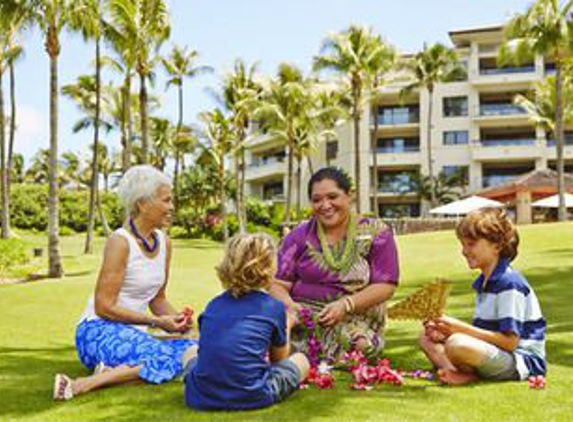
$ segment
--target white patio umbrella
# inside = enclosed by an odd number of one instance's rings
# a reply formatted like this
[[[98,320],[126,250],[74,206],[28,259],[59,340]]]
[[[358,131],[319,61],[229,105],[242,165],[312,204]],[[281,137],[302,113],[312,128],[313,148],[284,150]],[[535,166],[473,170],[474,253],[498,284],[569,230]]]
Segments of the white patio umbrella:
[[[531,204],[533,207],[556,208],[558,207],[558,194],[539,200]],[[565,204],[567,208],[573,208],[573,195],[565,192]]]
[[[472,211],[483,208],[492,207],[504,207],[503,203],[478,196],[471,196],[466,198],[443,205],[430,210],[430,214],[455,215],[464,215]]]

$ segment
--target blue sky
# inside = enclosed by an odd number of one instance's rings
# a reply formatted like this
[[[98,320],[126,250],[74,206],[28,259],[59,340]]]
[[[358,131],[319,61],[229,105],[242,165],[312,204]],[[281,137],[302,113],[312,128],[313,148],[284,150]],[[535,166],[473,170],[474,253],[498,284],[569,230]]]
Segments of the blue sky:
[[[172,23],[172,38],[162,51],[167,51],[172,43],[188,46],[199,51],[202,63],[215,67],[215,74],[185,81],[185,122],[195,123],[197,113],[215,106],[206,87],[217,88],[221,75],[230,69],[234,60],[239,56],[249,63],[259,61],[261,73],[273,74],[281,61],[293,62],[306,70],[310,69],[312,57],[318,53],[321,42],[329,32],[342,31],[351,24],[368,25],[403,52],[414,52],[420,49],[424,42],[449,42],[448,31],[502,23],[515,13],[523,12],[532,0],[377,0],[293,0],[282,2],[270,0],[170,0]],[[19,122],[16,151],[23,153],[28,160],[39,148],[48,148],[49,66],[48,59],[43,49],[43,42],[37,30],[30,30],[24,37],[25,56],[17,65],[17,99],[19,107]],[[67,33],[63,36],[60,63],[60,85],[74,82],[79,75],[91,72],[94,47],[84,43],[79,36]],[[73,136],[71,128],[80,115],[72,102],[60,96],[60,152],[75,150],[86,154],[93,135],[88,132]],[[156,114],[176,121],[177,109],[175,91],[165,91],[165,78],[160,71],[153,93],[162,97],[162,105]],[[104,141],[113,148],[119,148],[119,134],[111,132]],[[109,80],[112,75],[104,73],[104,80]]]

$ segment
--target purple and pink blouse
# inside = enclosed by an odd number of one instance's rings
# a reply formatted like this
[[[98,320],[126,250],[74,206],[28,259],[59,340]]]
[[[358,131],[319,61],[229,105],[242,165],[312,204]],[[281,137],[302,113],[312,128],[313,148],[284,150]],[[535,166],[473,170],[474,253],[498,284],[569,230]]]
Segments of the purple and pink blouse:
[[[322,251],[317,233],[317,220],[313,218],[298,226],[286,236],[281,245],[278,256],[278,271],[275,278],[292,283],[290,294],[294,301],[329,301],[349,293],[345,287],[342,275],[320,266],[308,251],[309,244],[316,250]],[[391,228],[385,227],[374,236],[369,250],[364,257],[368,264],[368,284],[375,284],[384,283],[397,285],[399,278],[399,266],[397,248]],[[368,223],[368,219],[362,218],[358,224]]]

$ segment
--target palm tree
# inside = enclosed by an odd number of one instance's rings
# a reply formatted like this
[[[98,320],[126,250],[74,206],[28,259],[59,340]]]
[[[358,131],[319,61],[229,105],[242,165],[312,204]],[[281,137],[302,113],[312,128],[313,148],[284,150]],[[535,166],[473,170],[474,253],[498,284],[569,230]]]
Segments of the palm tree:
[[[287,188],[285,214],[285,223],[290,225],[293,185],[294,162],[297,141],[301,131],[300,127],[307,118],[312,98],[312,89],[308,81],[303,76],[301,71],[293,65],[282,63],[279,67],[277,76],[264,91],[261,99],[252,100],[250,103],[253,110],[255,119],[259,120],[269,136],[286,146],[287,152]]]
[[[373,50],[377,53],[371,56],[368,69],[371,77],[370,95],[371,109],[371,117],[374,123],[374,129],[371,135],[371,148],[373,161],[373,165],[371,181],[371,194],[373,198],[373,212],[376,217],[379,217],[378,189],[378,128],[379,124],[378,117],[378,90],[386,73],[395,67],[397,58],[396,50],[384,41],[380,36],[373,38],[373,42],[379,46]]]
[[[151,123],[151,128],[150,132],[152,144],[152,152],[150,155],[150,163],[164,172],[168,153],[173,149],[172,145],[176,130],[168,119],[166,119],[155,117],[151,117],[150,121]]]
[[[62,264],[59,243],[59,197],[58,174],[58,62],[61,48],[59,39],[61,30],[67,25],[69,11],[73,0],[2,0],[6,10],[25,10],[35,24],[39,26],[45,37],[45,48],[50,60],[50,170],[49,174],[48,233],[49,276],[56,278],[62,277],[64,272]]]
[[[192,78],[205,73],[214,71],[211,66],[198,66],[195,64],[198,59],[198,52],[194,50],[188,50],[187,47],[182,48],[174,45],[169,58],[161,60],[165,70],[169,76],[167,87],[172,85],[178,88],[178,113],[177,133],[181,132],[183,125],[184,106],[183,95],[183,85],[185,77]],[[175,157],[175,163],[173,184],[174,196],[174,207],[176,212],[177,208],[178,192],[179,165],[180,161],[179,157]],[[175,148],[175,155],[180,151]]]
[[[72,188],[78,189],[82,189],[85,181],[82,175],[84,173],[84,169],[83,162],[79,156],[75,152],[69,151],[62,154],[62,158],[61,162],[62,172],[60,179],[63,185],[67,185]]]
[[[162,0],[109,0],[111,17],[107,31],[116,49],[131,64],[134,60],[135,70],[139,76],[140,86],[140,92],[141,158],[143,163],[148,163],[149,159],[148,124],[148,102],[147,81],[152,77],[154,68],[158,59],[157,55],[161,45],[168,39],[170,32],[168,5]]]
[[[84,253],[93,253],[93,236],[95,220],[96,194],[99,188],[99,178],[98,169],[99,135],[101,111],[101,41],[103,34],[103,28],[102,21],[104,9],[102,0],[77,0],[72,3],[69,15],[69,25],[72,29],[80,32],[85,40],[93,39],[95,43],[95,96],[94,131],[94,137],[92,150],[93,154],[91,166],[91,178],[89,202],[86,241],[84,247]]]
[[[200,155],[197,162],[211,161],[217,170],[218,200],[220,204],[223,227],[223,234],[225,242],[228,238],[227,209],[226,182],[226,172],[225,163],[228,157],[232,152],[234,147],[233,132],[230,120],[226,117],[220,109],[215,110],[201,113],[199,117],[205,124],[204,136],[207,142]]]
[[[24,179],[28,182],[36,184],[45,184],[49,182],[51,169],[50,166],[50,161],[51,155],[50,149],[40,149],[34,156],[31,163],[30,167],[26,170]]]
[[[428,91],[429,100],[426,131],[428,176],[431,186],[435,181],[434,177],[432,152],[433,152],[432,138],[433,116],[433,95],[437,84],[457,80],[464,71],[459,64],[457,54],[454,50],[447,47],[439,43],[428,46],[424,44],[423,50],[414,55],[412,59],[406,62],[405,66],[407,70],[411,72],[413,78],[413,82],[404,88],[401,93],[404,98],[414,90],[425,89]],[[430,203],[432,208],[437,205],[437,200],[434,188],[430,188]]]
[[[344,76],[351,89],[351,113],[354,124],[354,153],[355,157],[354,168],[354,174],[356,190],[356,204],[357,212],[361,213],[361,188],[360,141],[360,122],[362,118],[364,107],[365,94],[370,84],[371,75],[369,71],[370,62],[382,47],[373,42],[374,36],[370,29],[351,25],[346,31],[331,35],[322,42],[320,54],[314,58],[314,69],[318,71],[323,70],[332,70]]]
[[[256,80],[257,62],[248,67],[242,59],[237,59],[234,64],[233,72],[225,76],[222,83],[223,101],[230,114],[229,118],[231,121],[237,144],[235,148],[235,176],[237,184],[235,203],[237,210],[239,226],[239,231],[245,234],[247,221],[246,214],[246,206],[244,194],[246,165],[245,164],[245,149],[244,145],[248,126],[252,118],[252,112],[250,105],[254,99],[258,99],[262,90],[261,86]]]
[[[564,145],[563,90],[565,60],[571,56],[573,43],[571,16],[573,9],[573,0],[562,2],[558,0],[538,0],[529,7],[525,13],[517,15],[509,21],[505,29],[505,41],[500,50],[499,56],[501,63],[509,57],[521,62],[526,55],[537,54],[552,58],[555,64],[556,74],[554,81],[555,87],[555,99],[554,116],[557,159],[557,170],[558,176],[557,187],[559,199],[558,214],[558,221],[565,221],[567,217],[565,202],[564,163],[564,157],[563,153]]]

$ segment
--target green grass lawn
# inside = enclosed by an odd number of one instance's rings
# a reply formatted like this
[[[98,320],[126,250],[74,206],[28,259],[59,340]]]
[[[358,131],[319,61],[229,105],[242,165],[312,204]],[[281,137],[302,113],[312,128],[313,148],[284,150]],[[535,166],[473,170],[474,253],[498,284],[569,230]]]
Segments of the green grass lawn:
[[[0,421],[11,420],[173,420],[186,418],[193,420],[326,420],[330,421],[401,420],[485,420],[489,421],[524,420],[538,421],[571,420],[573,407],[570,389],[573,372],[573,223],[527,226],[521,228],[521,252],[513,266],[523,271],[538,294],[548,325],[547,351],[549,364],[548,385],[545,390],[530,390],[524,382],[484,383],[463,387],[444,387],[432,382],[407,380],[402,387],[382,386],[367,392],[350,390],[348,375],[340,374],[333,390],[306,390],[297,392],[283,404],[259,411],[199,413],[187,409],[183,403],[182,384],[176,381],[161,386],[133,385],[100,390],[66,403],[56,403],[51,400],[53,375],[59,371],[76,377],[87,373],[77,359],[74,348],[74,327],[93,288],[101,257],[102,239],[98,241],[95,255],[81,255],[83,237],[63,238],[62,245],[67,276],[61,280],[44,280],[12,285],[0,285]],[[453,281],[454,285],[448,308],[448,314],[471,320],[474,296],[469,285],[476,275],[467,269],[453,232],[444,232],[398,237],[402,270],[401,283],[396,299],[403,297],[424,283],[441,276]],[[212,270],[221,255],[221,245],[203,240],[179,240],[174,242],[172,277],[169,290],[170,299],[178,306],[190,305],[199,311],[221,290]],[[387,354],[393,365],[405,369],[428,368],[415,342],[419,328],[415,323],[391,321],[387,333]],[[43,245],[43,238],[30,237],[30,241]]]

